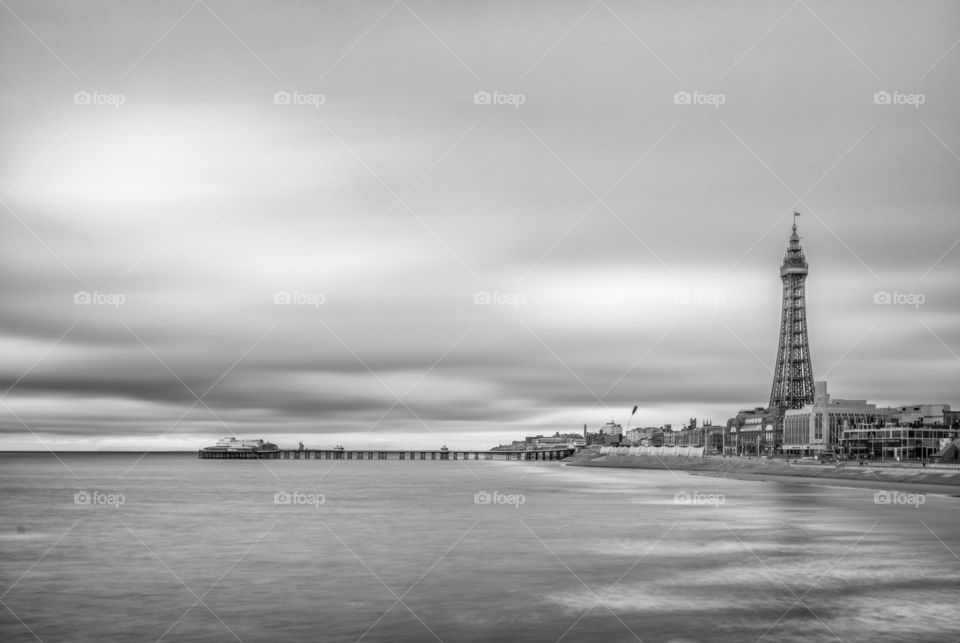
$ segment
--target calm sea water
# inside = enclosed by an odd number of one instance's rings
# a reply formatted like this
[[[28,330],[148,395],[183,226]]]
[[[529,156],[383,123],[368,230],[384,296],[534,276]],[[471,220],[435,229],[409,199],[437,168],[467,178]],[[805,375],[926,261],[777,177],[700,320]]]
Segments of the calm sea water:
[[[555,463],[455,462],[204,461],[182,455],[72,454],[62,455],[0,455],[0,635],[2,641],[488,641],[808,641],[956,641],[960,635],[960,500],[944,496],[896,497],[896,504],[875,504],[873,491],[695,477],[681,472],[566,468]],[[476,504],[475,493],[498,491],[488,504]],[[281,491],[291,504],[274,502]]]

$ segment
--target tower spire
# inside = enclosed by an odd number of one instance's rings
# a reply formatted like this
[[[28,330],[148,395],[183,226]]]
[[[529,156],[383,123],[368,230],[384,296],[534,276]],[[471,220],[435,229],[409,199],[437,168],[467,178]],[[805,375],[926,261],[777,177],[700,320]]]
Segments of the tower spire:
[[[808,268],[799,239],[796,220],[800,213],[794,211],[794,220],[788,246],[780,270],[783,291],[778,351],[769,405],[771,409],[783,410],[802,407],[813,402],[814,390],[805,309],[805,282],[808,272]]]

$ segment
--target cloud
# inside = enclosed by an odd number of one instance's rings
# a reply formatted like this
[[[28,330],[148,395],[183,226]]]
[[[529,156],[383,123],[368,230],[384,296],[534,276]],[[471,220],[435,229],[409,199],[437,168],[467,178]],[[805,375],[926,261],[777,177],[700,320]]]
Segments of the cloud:
[[[618,20],[599,8],[548,50],[577,16],[512,7],[509,20],[488,8],[461,15],[418,8],[418,14],[456,55],[399,4],[351,50],[350,45],[380,14],[371,7],[323,8],[324,20],[307,20],[288,7],[274,21],[230,6],[216,9],[249,49],[199,6],[149,52],[163,19],[93,7],[60,20],[33,5],[16,10],[81,78],[75,78],[15,22],[4,26],[3,53],[10,66],[0,111],[4,253],[0,254],[0,392],[0,445],[147,446],[163,436],[189,448],[221,433],[366,441],[409,439],[463,446],[603,423],[640,404],[635,422],[653,426],[698,417],[719,421],[768,399],[780,312],[779,268],[795,208],[810,269],[807,299],[814,372],[826,375],[833,394],[887,403],[950,402],[960,340],[953,294],[958,252],[955,103],[955,60],[947,55],[926,78],[924,111],[873,104],[875,67],[884,79],[906,64],[919,76],[952,43],[919,27],[894,62],[883,34],[904,17],[870,14],[871,32],[844,33],[861,62],[799,7],[750,52],[751,43],[777,16],[732,8],[743,29],[733,34],[719,14],[689,15],[680,8],[622,8],[622,18],[660,56],[658,61]],[[722,107],[674,104],[677,91],[723,92]],[[119,92],[122,106],[74,104],[76,91]],[[524,94],[522,106],[473,103],[477,91]],[[277,91],[324,94],[323,104],[276,104]],[[924,296],[921,306],[873,303],[880,291]],[[74,303],[79,292],[102,298],[88,304]],[[125,25],[100,38],[100,23]]]

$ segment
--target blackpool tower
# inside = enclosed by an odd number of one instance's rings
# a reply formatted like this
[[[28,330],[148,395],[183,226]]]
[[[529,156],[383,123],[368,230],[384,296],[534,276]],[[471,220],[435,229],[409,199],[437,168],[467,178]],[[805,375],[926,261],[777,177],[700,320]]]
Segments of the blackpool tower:
[[[778,350],[769,405],[771,410],[797,409],[814,402],[814,389],[805,310],[805,281],[808,269],[797,232],[796,217],[799,213],[794,213],[794,222],[788,246],[780,270],[782,285],[782,307]]]

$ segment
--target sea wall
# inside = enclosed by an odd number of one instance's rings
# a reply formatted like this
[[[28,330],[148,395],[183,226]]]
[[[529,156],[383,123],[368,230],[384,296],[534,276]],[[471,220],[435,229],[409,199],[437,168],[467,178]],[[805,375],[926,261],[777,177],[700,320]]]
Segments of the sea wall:
[[[692,458],[702,458],[704,455],[704,447],[680,446],[662,446],[658,447],[646,446],[604,446],[599,449],[600,455],[625,456],[646,456],[661,457],[666,456]]]

